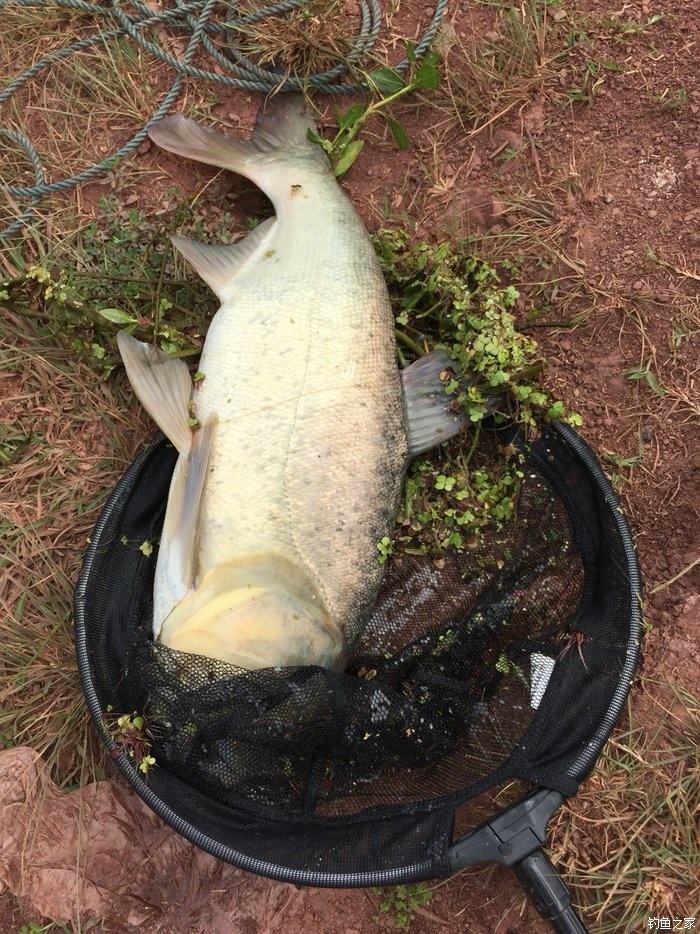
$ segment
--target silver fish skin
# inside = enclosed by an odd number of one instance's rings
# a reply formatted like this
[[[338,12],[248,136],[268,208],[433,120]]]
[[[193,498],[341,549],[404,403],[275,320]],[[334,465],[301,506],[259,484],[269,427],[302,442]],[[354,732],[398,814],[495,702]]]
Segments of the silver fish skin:
[[[126,335],[120,335],[120,349],[136,393],[179,451],[168,502],[154,585],[154,635],[172,648],[220,659],[247,669],[305,664],[340,669],[362,630],[379,589],[383,573],[376,542],[392,532],[408,457],[406,410],[396,359],[394,324],[385,283],[365,227],[335,179],[323,150],[306,136],[314,126],[298,95],[277,97],[258,118],[251,141],[234,140],[181,117],[167,118],[150,131],[151,139],[170,152],[232,170],[254,181],[272,201],[276,215],[233,246],[211,247],[174,237],[174,243],[216,292],[222,304],[209,326],[199,368],[204,378],[189,390],[181,366]],[[185,426],[192,407],[200,428],[193,435]]]

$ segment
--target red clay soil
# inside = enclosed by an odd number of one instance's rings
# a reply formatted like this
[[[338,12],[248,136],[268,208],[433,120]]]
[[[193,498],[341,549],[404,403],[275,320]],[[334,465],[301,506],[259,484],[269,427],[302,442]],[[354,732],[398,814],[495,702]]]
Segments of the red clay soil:
[[[697,695],[700,676],[697,656],[700,621],[699,575],[698,556],[698,472],[700,465],[697,358],[700,306],[700,10],[696,1],[664,0],[664,18],[643,32],[613,41],[600,24],[614,12],[610,3],[577,0],[576,16],[590,15],[585,60],[612,62],[590,102],[573,102],[566,92],[580,83],[582,70],[564,69],[553,89],[535,89],[523,103],[475,137],[428,104],[395,109],[407,128],[412,148],[399,153],[380,125],[371,124],[364,152],[342,183],[370,229],[408,222],[424,238],[503,234],[527,224],[534,203],[547,206],[546,224],[557,229],[561,260],[552,267],[572,288],[533,331],[549,364],[546,380],[551,393],[584,416],[583,434],[613,474],[635,534],[645,580],[645,617],[652,630],[644,639],[642,670],[651,680],[670,681]],[[121,786],[114,792],[139,819],[139,834],[129,834],[131,845],[143,848],[142,859],[160,863],[162,886],[138,904],[138,886],[129,886],[116,860],[113,871],[125,895],[99,930],[208,931],[254,934],[270,931],[352,934],[395,930],[394,918],[379,911],[380,895],[371,891],[307,890],[254,877],[222,864],[178,839]],[[527,934],[550,930],[527,902],[509,871],[480,866],[437,887],[429,904],[417,912],[411,930],[428,934],[446,931]],[[150,191],[136,189],[142,211],[154,205],[155,191],[177,185],[192,192],[215,172],[178,161],[146,145],[137,160],[162,170],[161,180],[149,181]],[[490,9],[476,3],[451,3],[448,16],[460,41],[489,28]],[[249,131],[258,99],[239,94],[223,98],[212,114]],[[8,893],[0,901],[0,933],[15,931],[28,920]],[[241,180],[229,175],[221,186],[244,214],[256,198]],[[660,6],[645,1],[625,4],[626,18],[644,23]],[[535,300],[529,296],[518,309],[525,322]]]

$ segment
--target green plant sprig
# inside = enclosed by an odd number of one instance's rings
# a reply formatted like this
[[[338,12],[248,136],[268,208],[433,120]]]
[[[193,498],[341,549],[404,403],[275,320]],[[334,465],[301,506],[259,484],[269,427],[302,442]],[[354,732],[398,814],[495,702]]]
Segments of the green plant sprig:
[[[438,66],[440,58],[437,52],[429,52],[418,62],[413,47],[408,43],[407,55],[412,68],[407,79],[391,67],[382,67],[365,74],[367,83],[376,98],[367,104],[357,103],[344,112],[336,110],[338,131],[332,140],[327,140],[310,130],[307,138],[323,147],[328,156],[337,178],[343,176],[357,159],[364,146],[364,140],[356,139],[364,125],[373,115],[381,116],[387,124],[398,149],[405,150],[409,147],[408,135],[402,124],[385,109],[407,94],[419,90],[434,90],[440,85],[440,74]]]
[[[523,476],[523,457],[514,445],[500,443],[494,434],[481,431],[485,419],[516,423],[527,436],[534,436],[542,422],[555,417],[580,426],[581,416],[566,411],[564,404],[551,398],[541,383],[545,365],[532,338],[519,330],[514,313],[519,294],[512,285],[502,285],[494,267],[469,252],[469,244],[413,243],[405,231],[381,230],[373,240],[392,300],[402,358],[418,356],[437,347],[446,348],[453,362],[454,376],[445,383],[445,391],[452,396],[451,407],[467,414],[471,429],[412,464],[405,482],[404,497],[393,539],[383,539],[377,546],[380,563],[403,553],[439,553],[476,547],[480,533],[487,526],[502,527],[514,514]]]
[[[137,768],[142,774],[147,775],[150,768],[156,764],[156,758],[151,755],[152,743],[145,718],[136,712],[120,715],[115,713],[109,704],[104,719],[106,730],[117,746],[116,755],[123,753],[133,760]]]
[[[433,892],[424,881],[411,885],[401,885],[384,889],[372,889],[373,893],[382,897],[379,906],[381,912],[393,915],[396,927],[400,930],[405,930],[409,928],[418,909],[423,908],[431,901]]]

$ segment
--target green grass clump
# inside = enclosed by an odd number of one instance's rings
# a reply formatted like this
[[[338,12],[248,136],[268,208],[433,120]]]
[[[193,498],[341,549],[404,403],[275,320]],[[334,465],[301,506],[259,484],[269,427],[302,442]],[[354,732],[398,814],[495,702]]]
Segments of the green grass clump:
[[[153,218],[134,207],[123,209],[115,199],[103,198],[99,202],[100,215],[31,265],[19,264],[19,275],[0,281],[0,307],[39,321],[67,342],[78,357],[107,377],[119,363],[115,342],[116,330],[125,328],[147,342],[155,338],[164,352],[185,357],[197,355],[203,345],[206,319],[216,310],[216,300],[204,284],[185,268],[168,243],[167,236],[187,221],[193,236],[205,239],[201,218],[193,217],[186,204]],[[224,215],[220,221],[230,235],[230,216]]]
[[[378,545],[381,561],[397,551],[410,553],[470,547],[485,526],[495,524],[498,529],[514,514],[523,473],[520,449],[482,427],[513,424],[522,428],[525,437],[534,436],[544,420],[561,417],[576,425],[582,420],[548,395],[541,382],[544,365],[534,341],[519,330],[514,312],[519,295],[513,285],[502,286],[494,266],[468,252],[467,245],[411,243],[405,231],[381,231],[375,238],[375,245],[394,305],[401,360],[404,365],[424,353],[438,347],[446,348],[453,362],[452,372],[446,373],[445,391],[452,396],[452,408],[466,413],[472,429],[413,464],[407,478],[396,541]]]
[[[436,347],[446,347],[455,365],[454,377],[444,387],[453,396],[455,405],[467,413],[471,422],[478,423],[496,413],[534,429],[544,416],[560,418],[565,417],[574,424],[580,424],[580,417],[566,413],[563,405],[551,399],[541,385],[544,362],[539,356],[536,342],[518,328],[514,312],[519,293],[513,285],[502,286],[496,268],[468,251],[468,244],[411,243],[405,231],[383,230],[375,238],[375,247],[395,306],[399,343],[414,357]]]
[[[400,885],[393,887],[374,891],[382,896],[379,905],[380,911],[393,917],[396,928],[400,930],[407,930],[413,921],[417,910],[428,904],[432,898],[433,893],[425,882],[409,885]]]

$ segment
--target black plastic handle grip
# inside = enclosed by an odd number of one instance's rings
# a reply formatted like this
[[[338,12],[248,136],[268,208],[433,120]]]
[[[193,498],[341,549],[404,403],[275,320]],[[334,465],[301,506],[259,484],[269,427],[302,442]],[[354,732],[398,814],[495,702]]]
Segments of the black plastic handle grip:
[[[580,921],[572,905],[569,891],[546,854],[541,850],[537,850],[512,866],[520,883],[541,915],[550,922],[557,934],[587,934],[587,930]]]

